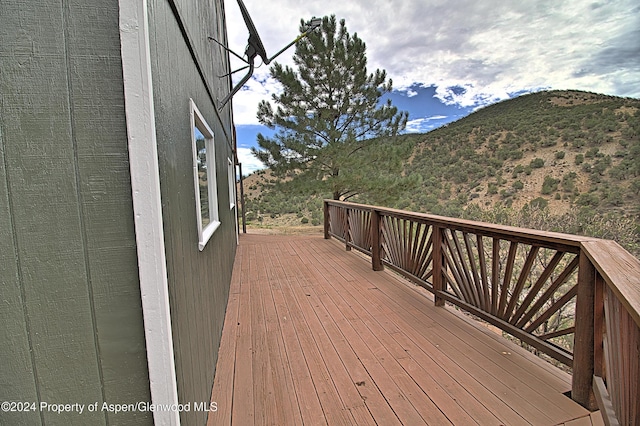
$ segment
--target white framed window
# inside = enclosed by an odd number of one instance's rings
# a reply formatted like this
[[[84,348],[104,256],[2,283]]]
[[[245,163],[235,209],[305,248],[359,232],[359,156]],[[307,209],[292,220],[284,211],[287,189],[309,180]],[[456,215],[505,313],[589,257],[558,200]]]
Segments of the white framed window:
[[[198,247],[201,252],[220,224],[218,206],[218,200],[216,176],[216,163],[214,139],[213,132],[196,106],[192,99],[190,99],[190,111],[194,182],[198,233]]]
[[[228,157],[228,175],[229,195],[230,211],[236,206],[236,179],[235,168],[232,160]]]

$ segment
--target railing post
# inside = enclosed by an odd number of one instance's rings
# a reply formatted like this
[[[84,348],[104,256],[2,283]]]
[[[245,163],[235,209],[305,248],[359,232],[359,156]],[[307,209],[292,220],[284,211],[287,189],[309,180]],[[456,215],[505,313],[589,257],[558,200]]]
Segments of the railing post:
[[[381,253],[382,251],[380,233],[381,235],[381,226],[380,213],[376,210],[371,210],[371,238],[372,250],[371,248],[372,256],[372,269],[375,271],[380,271],[384,269],[384,266],[382,262]]]
[[[444,265],[442,247],[442,228],[436,225],[432,225],[433,241],[432,251],[433,271],[434,302],[436,306],[445,306],[445,299],[439,296],[437,292],[444,292],[446,289],[446,282],[444,278],[445,267]]]
[[[344,233],[344,237],[345,247],[346,251],[351,251],[351,247],[349,244],[349,215],[350,209],[345,207],[344,212],[344,227],[343,225]]]
[[[330,239],[330,234],[329,232],[330,228],[330,224],[329,205],[328,203],[325,199],[323,203],[324,223],[324,239]]]
[[[582,249],[579,255],[578,286],[575,313],[575,323],[574,346],[572,372],[572,399],[591,411],[597,408],[592,386],[594,371],[594,303],[596,270]]]

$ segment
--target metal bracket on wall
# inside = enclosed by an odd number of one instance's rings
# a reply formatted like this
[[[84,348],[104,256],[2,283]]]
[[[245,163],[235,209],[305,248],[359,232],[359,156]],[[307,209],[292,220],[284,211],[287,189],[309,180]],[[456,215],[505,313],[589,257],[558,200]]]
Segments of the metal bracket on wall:
[[[320,26],[322,21],[320,18],[313,18],[308,28],[294,40],[276,53],[272,57],[268,57],[265,48],[249,14],[242,0],[237,0],[246,26],[249,32],[249,36],[244,55],[247,59],[234,52],[212,37],[207,37],[218,44],[227,51],[243,61],[247,66],[235,70],[230,73],[223,76],[225,77],[245,69],[249,69],[246,75],[235,85],[231,91],[221,102],[218,108],[220,111],[251,77],[255,67],[254,62],[256,57],[260,56],[264,64],[268,64],[298,41]]]

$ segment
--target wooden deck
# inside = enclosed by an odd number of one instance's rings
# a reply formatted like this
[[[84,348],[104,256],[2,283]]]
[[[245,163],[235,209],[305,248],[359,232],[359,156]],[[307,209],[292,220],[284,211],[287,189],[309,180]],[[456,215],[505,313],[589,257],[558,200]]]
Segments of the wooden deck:
[[[317,236],[278,236],[242,234],[235,264],[212,397],[218,410],[209,414],[209,425],[284,425],[321,424],[394,425],[447,424],[514,425],[525,424],[548,425],[580,425],[603,424],[599,413],[590,413],[563,394],[571,389],[571,377],[451,308],[435,308],[432,295],[389,272],[373,272],[369,261],[355,252],[346,252],[340,243]]]

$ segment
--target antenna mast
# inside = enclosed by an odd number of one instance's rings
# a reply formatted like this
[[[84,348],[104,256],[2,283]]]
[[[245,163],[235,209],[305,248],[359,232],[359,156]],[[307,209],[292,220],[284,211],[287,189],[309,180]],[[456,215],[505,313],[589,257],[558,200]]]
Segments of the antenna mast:
[[[249,14],[242,0],[237,0],[242,15],[249,33],[248,43],[244,53],[247,58],[246,60],[213,38],[209,37],[212,40],[247,64],[247,66],[231,72],[231,74],[247,68],[249,69],[246,75],[235,85],[231,91],[222,101],[218,109],[221,110],[226,104],[241,88],[252,76],[254,69],[254,62],[256,57],[260,56],[264,64],[268,65],[273,60],[301,39],[309,34],[321,25],[321,18],[313,18],[308,28],[294,40],[276,53],[272,57],[268,57],[265,48]]]

